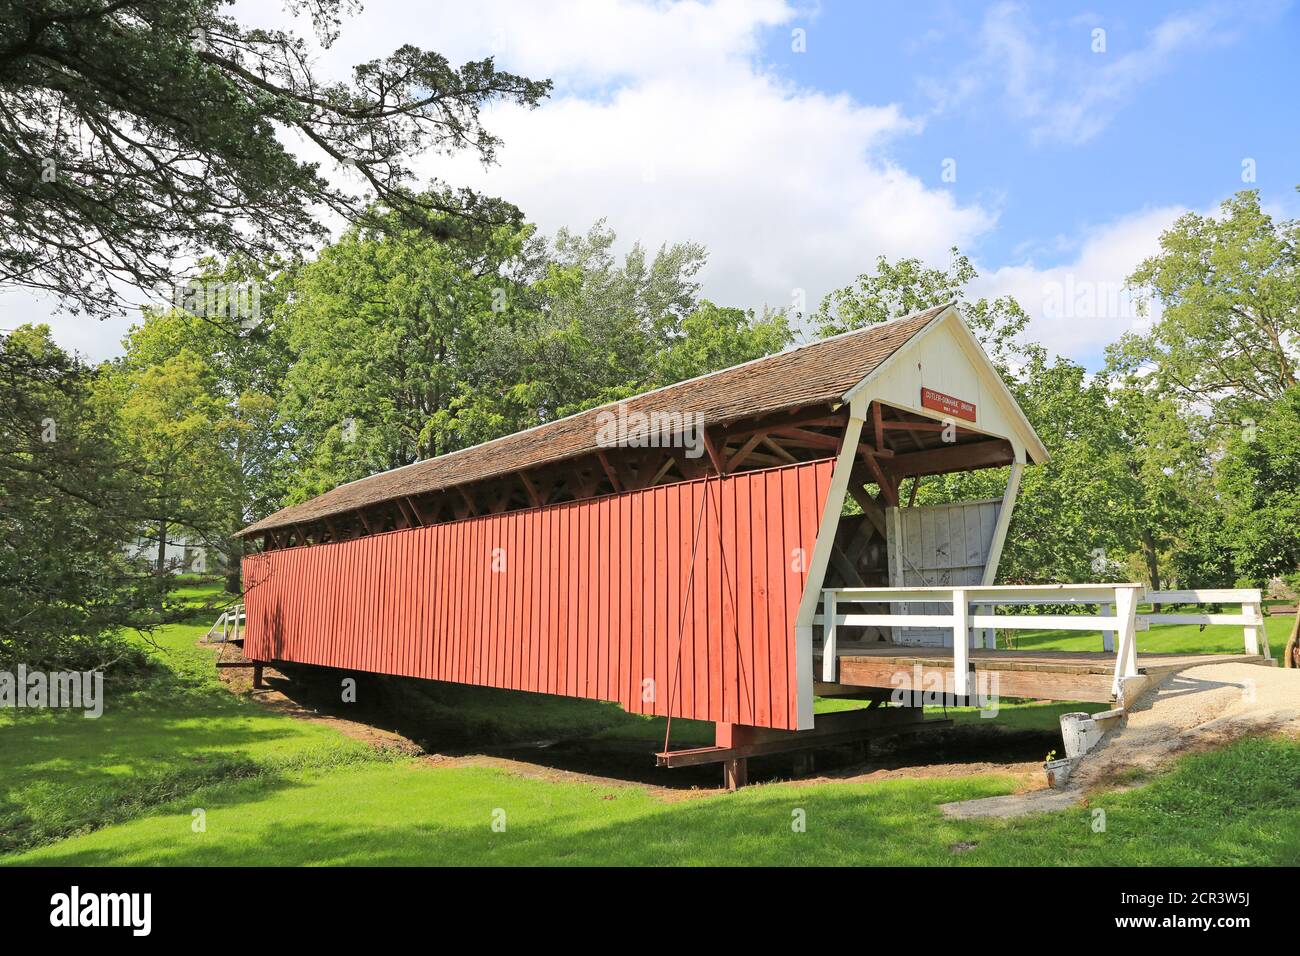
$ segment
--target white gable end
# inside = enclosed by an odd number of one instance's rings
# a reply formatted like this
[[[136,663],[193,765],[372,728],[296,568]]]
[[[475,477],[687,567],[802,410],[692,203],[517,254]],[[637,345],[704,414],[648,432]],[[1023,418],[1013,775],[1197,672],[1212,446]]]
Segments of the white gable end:
[[[917,414],[939,420],[950,418],[965,427],[1008,440],[1015,451],[1017,460],[1045,461],[1048,455],[973,336],[963,325],[955,308],[914,337],[849,393],[864,404],[874,400]],[[962,405],[964,412],[946,411],[940,406],[949,400],[974,406],[973,420],[968,419],[969,407]],[[932,392],[928,404],[923,397],[923,389]]]

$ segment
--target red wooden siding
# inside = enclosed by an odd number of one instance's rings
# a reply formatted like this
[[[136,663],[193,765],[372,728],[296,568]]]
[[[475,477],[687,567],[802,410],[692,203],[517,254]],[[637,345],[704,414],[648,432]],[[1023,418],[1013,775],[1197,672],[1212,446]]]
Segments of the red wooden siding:
[[[671,485],[596,499],[383,534],[344,542],[268,552],[244,558],[247,618],[245,653],[250,657],[616,701],[630,711],[789,729],[797,728],[795,619],[834,463],[829,460]]]

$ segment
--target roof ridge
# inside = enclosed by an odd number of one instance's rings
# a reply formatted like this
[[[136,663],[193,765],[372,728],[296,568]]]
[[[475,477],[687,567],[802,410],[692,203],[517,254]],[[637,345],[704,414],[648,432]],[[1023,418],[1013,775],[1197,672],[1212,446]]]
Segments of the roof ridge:
[[[763,387],[762,375],[735,375],[732,373],[765,363],[794,361],[786,377],[788,387],[783,391],[773,385],[762,394],[782,395],[793,400],[787,404],[808,404],[812,396],[798,394],[811,379],[821,384],[816,401],[836,402],[844,398],[845,389],[877,367],[956,303],[949,302],[857,329],[850,330],[632,395],[623,397],[457,450],[346,481],[297,504],[285,506],[243,528],[240,535],[293,523],[294,520],[313,520],[409,494],[437,491],[550,461],[561,461],[591,451],[578,448],[572,423],[630,403],[644,403],[646,398],[682,389],[683,401],[689,404],[711,395],[707,390],[691,389],[689,386],[714,379],[723,379],[716,389],[723,406],[726,406],[728,391],[751,391]],[[516,444],[528,448],[529,440],[525,437],[546,429],[556,430],[551,441],[570,448],[552,448],[551,456],[533,456],[531,462],[498,467],[486,461],[475,461],[492,455],[495,446],[502,445],[500,455],[510,460]],[[760,400],[752,394],[737,408],[734,395],[731,407],[717,406],[707,413],[720,422],[745,416],[739,414],[741,408],[755,413],[772,411],[784,406]],[[843,352],[847,359],[798,359],[801,354],[844,339],[866,338],[862,351],[850,349]],[[878,355],[891,327],[910,322],[915,324],[910,335]],[[458,469],[455,465],[467,457],[470,463]],[[398,477],[415,469],[415,478]],[[852,383],[843,377],[845,374],[856,374]]]
[[[435,460],[446,460],[509,439],[606,409],[613,408],[625,403],[720,375],[783,356],[791,355],[809,348],[867,332],[876,332],[888,326],[918,317],[929,312],[938,313],[955,304],[955,299],[941,305],[919,310],[875,324],[849,330],[723,368],[664,385],[582,410],[469,446],[378,472],[336,485],[333,490],[399,472]]]

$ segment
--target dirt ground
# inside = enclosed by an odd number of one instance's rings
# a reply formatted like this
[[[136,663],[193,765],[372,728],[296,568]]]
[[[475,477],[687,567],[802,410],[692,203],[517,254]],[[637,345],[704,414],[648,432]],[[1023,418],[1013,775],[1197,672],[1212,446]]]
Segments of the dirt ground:
[[[1047,789],[1041,761],[1030,756],[1043,751],[1044,735],[1006,733],[983,727],[956,728],[916,741],[903,740],[871,751],[870,757],[818,754],[820,771],[793,781],[800,785],[1000,774],[1018,781],[1013,795],[947,805],[943,812],[954,817],[1009,817],[1057,809],[1084,802],[1097,789],[1125,785],[1164,768],[1180,755],[1225,744],[1247,735],[1279,732],[1300,734],[1300,671],[1233,663],[1197,666],[1172,675],[1148,691],[1130,711],[1126,727],[1109,734],[1084,758],[1062,790]],[[716,767],[663,771],[653,767],[649,746],[633,741],[556,741],[504,746],[477,752],[424,746],[394,728],[402,723],[372,713],[360,720],[322,711],[298,683],[268,666],[265,688],[252,689],[250,668],[224,668],[219,673],[229,689],[277,712],[327,725],[352,738],[421,757],[440,766],[490,766],[533,779],[617,787],[640,784],[664,800],[680,800],[720,793]],[[788,762],[751,760],[751,783],[793,779]],[[238,649],[225,646],[220,654],[229,659]]]
[[[673,801],[720,794],[721,768],[709,766],[665,770],[654,766],[652,742],[571,740],[507,745],[470,752],[458,747],[425,746],[394,728],[403,726],[393,715],[369,713],[358,719],[328,712],[305,683],[267,666],[264,671],[264,688],[253,689],[251,668],[221,668],[218,674],[231,692],[252,698],[264,707],[295,718],[324,724],[353,739],[418,756],[437,766],[490,766],[527,778],[559,782],[576,782],[608,787],[641,786],[662,800]],[[1033,758],[1059,743],[1054,733],[1016,732],[981,726],[963,727],[874,744],[866,759],[849,748],[816,754],[817,771],[795,779],[790,757],[752,758],[750,768],[750,785],[781,781],[813,786],[833,782],[863,783],[902,778],[937,778],[999,773],[1017,780],[1017,793],[1043,786],[1041,760]],[[219,650],[225,660],[238,659],[238,649],[232,646]]]

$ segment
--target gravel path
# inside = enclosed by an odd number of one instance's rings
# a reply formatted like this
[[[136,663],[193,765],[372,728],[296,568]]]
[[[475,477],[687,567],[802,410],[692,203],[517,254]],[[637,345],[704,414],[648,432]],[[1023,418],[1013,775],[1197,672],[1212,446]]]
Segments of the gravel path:
[[[1171,675],[1146,693],[1130,711],[1126,727],[1107,736],[1077,767],[1063,790],[1042,789],[1020,794],[943,805],[944,814],[953,817],[1011,817],[1060,809],[1080,802],[1094,789],[1116,783],[1134,770],[1150,772],[1161,769],[1181,754],[1221,745],[1248,735],[1287,733],[1300,735],[1300,670],[1236,663],[1195,666]]]

